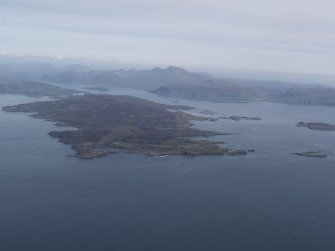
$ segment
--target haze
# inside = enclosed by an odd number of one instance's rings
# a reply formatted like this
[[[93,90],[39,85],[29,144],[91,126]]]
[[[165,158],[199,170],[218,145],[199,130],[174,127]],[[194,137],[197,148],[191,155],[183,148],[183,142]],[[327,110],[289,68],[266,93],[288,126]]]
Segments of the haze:
[[[65,57],[80,57],[112,61],[134,62],[146,65],[176,65],[184,67],[197,67],[205,69],[254,70],[298,73],[333,74],[335,41],[334,30],[335,18],[333,14],[335,3],[329,0],[318,1],[314,0],[296,0],[268,1],[264,0],[248,1],[243,0],[229,1],[179,0],[161,1],[143,0],[139,1],[121,0],[98,0],[94,1],[80,0],[63,0],[53,1],[31,0],[2,0],[0,12],[0,48],[2,54],[53,56],[61,59]]]

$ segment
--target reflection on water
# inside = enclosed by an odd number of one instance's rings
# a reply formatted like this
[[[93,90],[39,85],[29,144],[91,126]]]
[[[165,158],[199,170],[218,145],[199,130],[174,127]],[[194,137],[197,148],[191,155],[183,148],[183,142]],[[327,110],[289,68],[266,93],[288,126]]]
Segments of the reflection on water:
[[[289,105],[272,103],[254,103],[242,104],[199,102],[187,100],[178,100],[178,104],[193,106],[200,110],[208,109],[219,115],[261,117],[261,121],[236,121],[225,120],[197,122],[195,126],[208,129],[239,134],[212,138],[226,141],[230,147],[246,149],[256,149],[255,153],[242,157],[202,157],[188,158],[173,156],[152,158],[131,154],[120,154],[99,160],[87,161],[67,157],[71,152],[70,148],[49,137],[46,132],[56,129],[52,123],[31,118],[26,114],[0,112],[0,245],[3,250],[297,250],[333,250],[335,246],[333,235],[335,228],[335,171],[334,167],[335,149],[334,133],[314,131],[293,126],[300,121],[317,121],[335,124],[334,108],[330,107]],[[176,99],[162,98],[145,92],[120,88],[111,90],[111,94],[128,94],[174,105]],[[288,153],[306,150],[323,151],[331,156],[325,159],[313,159],[294,156]],[[30,102],[38,99],[7,95],[1,95],[0,105]]]

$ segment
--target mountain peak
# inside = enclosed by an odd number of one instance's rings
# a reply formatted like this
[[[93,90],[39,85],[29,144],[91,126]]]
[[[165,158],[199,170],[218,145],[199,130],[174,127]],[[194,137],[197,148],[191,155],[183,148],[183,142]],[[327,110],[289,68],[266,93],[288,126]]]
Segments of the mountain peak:
[[[166,70],[172,72],[188,72],[184,69],[179,67],[173,66],[169,66],[169,67],[164,70]]]
[[[177,72],[184,73],[189,72],[184,69],[179,67],[174,66],[170,66],[166,68],[164,68],[156,67],[152,69],[152,71],[157,72]]]
[[[157,72],[159,72],[163,70],[163,69],[159,67],[156,67],[152,69],[152,71]]]

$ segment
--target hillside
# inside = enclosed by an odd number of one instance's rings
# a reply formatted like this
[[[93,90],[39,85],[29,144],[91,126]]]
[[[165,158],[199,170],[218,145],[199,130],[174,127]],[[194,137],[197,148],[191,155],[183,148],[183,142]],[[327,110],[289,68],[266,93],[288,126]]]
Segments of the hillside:
[[[53,97],[70,96],[79,92],[69,89],[62,88],[57,86],[40,82],[35,81],[23,80],[14,80],[0,79],[0,94],[18,94],[25,95],[33,97],[42,97],[44,96]]]
[[[303,85],[295,85],[291,84],[287,86],[291,88],[276,88],[276,86],[258,87],[255,85],[248,85],[226,81],[221,80],[220,82],[204,83],[201,85],[166,85],[153,90],[151,92],[158,95],[168,97],[174,97],[190,99],[214,101],[251,101],[255,100],[260,101],[265,101],[309,105],[320,105],[335,106],[335,88],[325,87],[327,86]]]
[[[324,105],[335,106],[335,88],[321,87],[304,88],[300,87],[301,88],[292,88],[285,92],[272,97],[270,100],[287,103],[297,104],[318,105]]]

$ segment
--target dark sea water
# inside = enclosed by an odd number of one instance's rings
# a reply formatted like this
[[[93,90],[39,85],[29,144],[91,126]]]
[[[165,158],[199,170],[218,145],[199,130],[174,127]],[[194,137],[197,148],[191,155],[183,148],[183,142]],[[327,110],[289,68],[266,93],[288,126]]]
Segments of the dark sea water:
[[[255,149],[257,152],[241,157],[198,157],[190,158],[178,156],[158,157],[146,157],[134,154],[120,154],[97,160],[81,160],[66,156],[73,153],[70,148],[49,137],[47,131],[61,129],[46,121],[31,118],[26,114],[0,112],[0,250],[48,251],[99,250],[191,251],[202,250],[254,250],[258,251],[287,250],[335,250],[335,132],[312,131],[294,126],[298,121],[335,123],[335,107],[289,105],[272,103],[219,103],[166,99],[143,92],[124,89],[112,89],[112,94],[128,94],[153,100],[159,102],[195,106],[199,111],[206,109],[216,112],[215,116],[236,115],[262,118],[262,121],[233,121],[221,119],[215,122],[196,122],[196,127],[238,134],[234,135],[214,137],[213,140],[224,140],[228,146],[241,149]],[[0,106],[38,100],[20,96],[0,95]],[[321,151],[331,156],[324,159],[317,159],[294,156],[289,153],[309,150]]]

